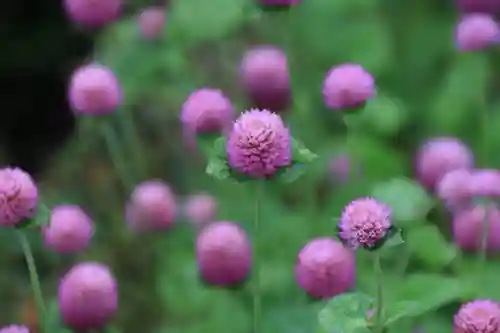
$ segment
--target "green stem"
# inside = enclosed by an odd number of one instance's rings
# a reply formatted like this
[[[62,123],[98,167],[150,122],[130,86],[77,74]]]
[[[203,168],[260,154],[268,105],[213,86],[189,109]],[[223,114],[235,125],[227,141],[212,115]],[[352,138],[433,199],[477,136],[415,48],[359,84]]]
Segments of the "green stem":
[[[127,141],[127,145],[131,150],[134,157],[135,168],[136,174],[140,180],[145,174],[145,167],[144,162],[145,160],[142,152],[141,142],[134,121],[132,112],[124,112],[124,114],[120,117],[123,133]]]
[[[481,227],[481,236],[479,246],[479,250],[477,259],[478,271],[479,272],[478,276],[482,276],[481,272],[483,271],[487,258],[488,247],[489,225],[489,206],[485,204],[484,209],[484,216]]]
[[[46,330],[45,325],[47,316],[47,312],[42,293],[40,282],[37,271],[34,258],[31,249],[29,242],[25,234],[21,231],[15,230],[20,243],[26,262],[29,274],[30,282],[34,297],[35,303],[37,308],[38,318],[41,322],[42,332],[51,333]]]
[[[254,236],[254,247],[253,270],[253,333],[260,333],[261,315],[261,302],[260,279],[260,266],[259,255],[257,250],[257,246],[260,232],[260,225],[261,205],[263,184],[257,184],[257,189],[255,199],[255,206],[253,226]]]
[[[382,287],[383,275],[381,264],[380,255],[376,253],[374,260],[374,270],[376,285],[376,309],[375,318],[375,333],[382,333],[384,329],[383,314],[384,311],[383,306],[383,285]]]

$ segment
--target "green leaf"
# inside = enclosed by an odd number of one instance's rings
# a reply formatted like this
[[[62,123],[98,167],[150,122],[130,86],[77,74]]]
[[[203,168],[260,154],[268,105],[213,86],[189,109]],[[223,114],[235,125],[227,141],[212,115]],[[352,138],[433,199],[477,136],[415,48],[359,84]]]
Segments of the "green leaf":
[[[320,309],[321,304],[313,304],[311,305],[295,305],[273,308],[267,311],[263,319],[263,327],[262,331],[265,333],[276,333],[280,332],[293,333],[309,333],[313,332],[317,324],[317,314]]]
[[[293,138],[292,139],[292,149],[293,161],[296,163],[305,164],[313,162],[318,156],[305,147],[305,145],[300,141]]]
[[[227,141],[225,136],[219,136],[215,141],[213,144],[213,151],[215,155],[219,157],[224,158],[226,157],[226,141]]]
[[[407,110],[406,109],[401,101],[394,98],[390,98],[383,95],[379,95],[375,99],[369,100],[361,114],[362,118],[360,122],[363,124],[364,128],[371,128],[375,133],[387,136],[395,135],[404,124],[408,116]]]
[[[54,298],[47,304],[47,316],[45,319],[45,324],[49,332],[60,333],[71,333],[71,330],[67,329],[63,324],[60,315],[59,307],[57,302]]]
[[[49,224],[50,220],[51,211],[48,207],[42,204],[39,204],[38,208],[36,213],[32,218],[26,219],[19,224],[14,228],[19,229],[23,229],[36,228],[44,226]]]
[[[216,156],[211,156],[209,160],[208,164],[206,168],[206,173],[212,177],[218,180],[222,180],[226,179],[231,176],[230,175],[230,171],[229,166],[228,166],[226,161]]]
[[[383,246],[385,248],[391,247],[395,247],[403,245],[405,242],[402,235],[402,230],[398,228],[394,229],[393,229],[392,233],[389,235]]]
[[[171,37],[180,43],[190,45],[201,42],[221,39],[235,30],[244,22],[247,0],[213,0],[209,1],[201,0],[173,0],[169,8],[167,36]]]
[[[275,180],[282,183],[286,184],[294,182],[297,180],[306,173],[307,169],[306,166],[300,164],[296,164],[289,167],[283,168],[276,173],[272,178],[272,180]]]
[[[211,156],[212,155],[216,152],[215,148],[215,144],[221,137],[220,133],[212,133],[208,134],[197,134],[196,137],[196,141],[197,145],[202,152],[207,156]]]
[[[399,226],[408,226],[417,222],[425,218],[433,205],[433,201],[422,186],[411,180],[404,178],[395,178],[386,182],[376,185],[372,192],[372,196],[378,200],[387,204],[392,208],[394,219],[401,224]]]
[[[335,297],[320,311],[318,316],[319,324],[323,331],[327,332],[344,333],[370,333],[366,317],[367,313],[373,306],[373,299],[367,295],[362,293],[352,293],[346,293]]]
[[[431,268],[441,268],[449,264],[456,258],[458,251],[456,247],[448,243],[439,230],[435,225],[423,225],[408,230],[406,237],[408,246],[412,255],[422,261],[422,263]]]

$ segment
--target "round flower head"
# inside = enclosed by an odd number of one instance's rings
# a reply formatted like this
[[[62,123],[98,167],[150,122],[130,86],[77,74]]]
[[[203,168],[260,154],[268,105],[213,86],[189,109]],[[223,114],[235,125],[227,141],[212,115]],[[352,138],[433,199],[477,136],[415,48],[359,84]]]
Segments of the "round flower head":
[[[220,90],[205,88],[194,91],[190,94],[181,109],[181,121],[185,129],[192,133],[207,133],[223,131],[231,122],[233,118],[234,112],[232,104],[223,94]]]
[[[475,300],[461,306],[461,307],[454,317],[454,324],[453,333],[496,333],[500,331],[500,308],[497,302],[489,300]]]
[[[325,104],[329,109],[337,110],[360,107],[369,99],[375,95],[375,84],[372,75],[365,70],[361,65],[348,63],[332,68],[327,74],[323,84],[323,96]]]
[[[490,253],[496,252],[500,252],[500,211],[492,205],[490,206],[476,206],[460,212],[454,217],[452,225],[453,238],[456,245],[465,251],[475,252],[481,249],[481,240],[483,233],[483,225],[486,218],[489,226],[488,227],[487,248]]]
[[[457,169],[468,169],[472,168],[474,161],[472,153],[466,145],[458,139],[442,137],[433,139],[428,141],[423,144],[417,153],[416,160],[416,172],[418,180],[429,189],[433,190],[444,175],[450,171]]]
[[[391,219],[392,215],[391,210],[388,206],[377,201],[371,198],[361,198],[353,201],[346,206],[340,218],[338,227],[339,231],[339,237],[345,244],[354,249],[360,247],[368,249],[374,249],[381,245],[392,228]]]
[[[115,314],[118,306],[118,301],[117,282],[108,267],[99,263],[91,262],[86,262],[75,265],[71,268],[62,279],[59,285],[58,294],[58,304],[62,319],[65,325],[77,331],[98,330],[106,326]]]
[[[38,190],[33,180],[29,174],[18,168],[2,168],[0,171],[0,226],[7,227],[11,227],[17,225],[25,220],[34,216],[38,201]]]
[[[252,259],[251,245],[245,231],[235,223],[224,221],[219,221],[206,226],[200,233],[197,238],[196,245],[196,254],[199,273],[201,277],[206,283],[216,286],[231,286],[243,282],[247,277],[251,269]]]
[[[471,179],[471,189],[470,189],[472,197],[489,197],[491,198],[500,196],[500,171],[496,170],[488,169],[479,169],[472,172]]]
[[[68,96],[70,105],[74,112],[79,114],[94,115],[101,115],[108,114],[116,110],[122,103],[122,89],[114,73],[108,68],[103,65],[92,64],[81,67],[74,72],[70,80]]]
[[[257,108],[266,109],[277,112],[286,110],[290,104],[291,100],[291,93],[289,69],[287,57],[282,50],[271,46],[262,46],[251,50],[246,53],[242,61],[241,68],[241,76],[244,87],[252,102],[253,106]]]
[[[255,178],[264,178],[274,175],[278,170],[291,164],[292,160],[291,134],[289,130],[285,125],[283,121],[278,115],[267,110],[252,109],[241,114],[234,124],[228,138],[226,150],[230,167],[237,172]]]
[[[118,18],[120,14],[122,6],[122,0],[64,0],[64,9],[71,20],[75,23],[81,26],[95,28],[100,27]]]
[[[7,326],[0,328],[0,333],[30,333],[29,329],[25,326],[19,325],[11,325]]]
[[[469,14],[463,18],[457,25],[455,35],[457,46],[459,50],[468,51],[475,51],[484,49],[488,47],[493,43],[497,41],[500,36],[500,29],[492,16],[485,14]]]
[[[436,190],[438,195],[445,203],[452,213],[470,206],[471,200],[471,178],[472,176],[470,171],[465,169],[457,169],[446,173],[438,183]]]
[[[140,14],[138,20],[139,27],[142,38],[149,40],[158,39],[162,34],[164,29],[166,18],[165,9],[161,7],[151,7],[143,10]]]
[[[214,218],[217,211],[217,202],[215,198],[209,195],[203,194],[195,195],[189,197],[186,202],[184,206],[184,214],[195,226],[200,227],[214,220]]]
[[[330,298],[347,291],[354,285],[355,279],[355,261],[354,254],[340,243],[333,239],[327,238],[317,238],[308,243],[298,254],[298,261],[295,268],[296,279],[299,286],[311,296],[318,299]]]
[[[93,223],[89,216],[79,207],[75,205],[61,205],[54,208],[51,213],[50,222],[49,226],[42,228],[45,242],[48,247],[59,253],[73,253],[85,250],[89,246],[93,233]]]
[[[136,231],[151,231],[171,228],[175,222],[176,212],[176,204],[174,195],[168,186],[160,180],[151,180],[139,184],[134,190],[126,207],[126,219],[130,228]]]
[[[455,0],[455,4],[460,11],[464,13],[476,13],[495,14],[500,12],[500,0]]]

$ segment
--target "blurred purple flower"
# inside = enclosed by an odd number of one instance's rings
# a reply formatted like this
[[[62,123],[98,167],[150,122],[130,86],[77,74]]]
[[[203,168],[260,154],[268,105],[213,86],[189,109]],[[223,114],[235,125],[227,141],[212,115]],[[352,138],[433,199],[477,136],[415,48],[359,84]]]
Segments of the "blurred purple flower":
[[[17,225],[25,220],[34,216],[38,202],[38,190],[36,185],[30,175],[24,171],[18,168],[2,168],[0,171],[0,227],[12,227]]]
[[[341,154],[343,155],[338,155],[333,157],[330,161],[329,166],[329,173],[332,179],[336,182],[348,182],[353,176],[355,177],[361,174],[360,166],[352,165],[350,157],[346,154]]]
[[[463,17],[457,25],[455,35],[457,48],[462,51],[475,51],[482,50],[497,42],[500,35],[500,29],[497,23],[492,16],[485,14],[470,14]]]
[[[241,283],[246,279],[250,272],[252,263],[252,251],[250,242],[244,230],[235,223],[226,221],[219,221],[208,225],[199,233],[196,243],[196,254],[199,273],[201,277],[206,283],[216,286],[230,286]]]
[[[123,3],[122,0],[64,0],[64,8],[69,18],[75,23],[85,27],[96,28],[101,27],[108,23],[117,19],[120,15]]]
[[[453,217],[452,229],[454,241],[458,247],[465,251],[475,252],[480,250],[480,244],[483,232],[483,223],[487,217],[488,229],[487,248],[489,252],[500,252],[500,211],[493,205],[488,206],[476,206],[460,212]]]
[[[355,258],[353,253],[339,242],[330,238],[318,238],[311,241],[299,252],[295,270],[296,280],[300,287],[312,297],[321,299],[330,298],[345,292],[353,286],[355,281]]]
[[[10,325],[8,326],[7,326],[0,328],[0,333],[30,333],[28,327],[20,325]]]
[[[184,213],[187,218],[198,228],[199,228],[210,222],[212,222],[216,214],[218,205],[217,201],[213,196],[206,194],[191,195],[186,201],[184,205]]]
[[[490,14],[494,15],[500,12],[500,0],[455,0],[455,3],[458,9],[463,13],[481,13]]]
[[[229,166],[237,172],[255,178],[265,178],[273,175],[281,168],[289,166],[292,161],[291,135],[289,130],[285,125],[283,121],[278,115],[267,110],[252,109],[241,114],[234,124],[232,130],[229,135],[226,148]]]
[[[465,169],[457,169],[446,173],[437,184],[436,191],[439,198],[443,200],[448,208],[452,212],[456,212],[462,209],[469,207],[472,202],[471,199],[471,180],[472,176],[470,171]]]
[[[71,268],[62,279],[59,286],[58,295],[58,301],[61,317],[65,325],[77,331],[98,330],[105,327],[115,314],[118,306],[118,299],[117,282],[108,267],[99,263],[91,262],[86,262],[75,265]]]
[[[500,196],[500,171],[491,169],[477,169],[472,172],[470,188],[471,196],[475,198],[482,197],[488,197],[492,198]]]
[[[475,300],[461,306],[461,307],[454,317],[454,322],[453,333],[496,333],[500,331],[500,308],[497,302],[490,300]]]
[[[143,10],[140,14],[138,18],[138,22],[139,28],[142,38],[148,40],[152,40],[157,39],[162,36],[164,30],[166,19],[165,8],[161,7],[150,7]]]

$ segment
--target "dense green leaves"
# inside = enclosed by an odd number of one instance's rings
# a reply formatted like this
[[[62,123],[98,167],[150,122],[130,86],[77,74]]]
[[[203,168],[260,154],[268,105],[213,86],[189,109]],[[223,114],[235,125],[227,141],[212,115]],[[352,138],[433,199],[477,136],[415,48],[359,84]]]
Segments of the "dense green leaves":
[[[318,317],[320,328],[319,332],[357,333],[368,333],[370,332],[367,321],[367,313],[373,306],[373,299],[366,294],[355,292],[353,293],[347,293],[334,297],[319,313]]]

